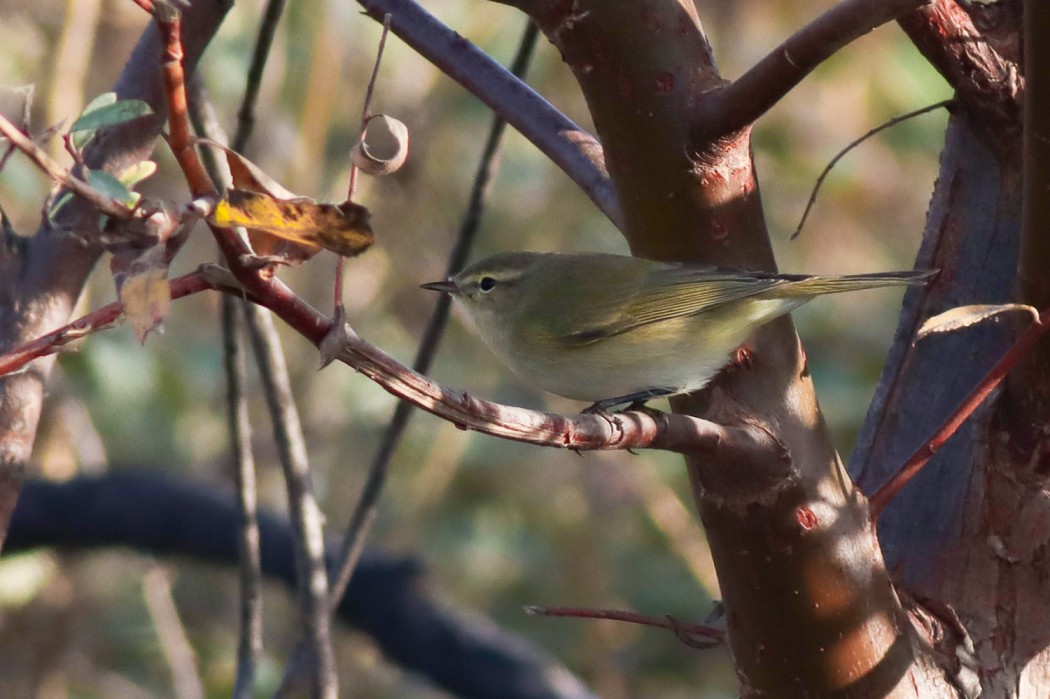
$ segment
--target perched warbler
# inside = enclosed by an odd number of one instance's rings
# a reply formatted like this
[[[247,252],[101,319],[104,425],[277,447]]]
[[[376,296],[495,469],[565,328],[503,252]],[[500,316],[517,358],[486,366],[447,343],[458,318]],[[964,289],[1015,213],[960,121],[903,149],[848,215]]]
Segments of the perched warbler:
[[[731,355],[758,326],[787,313],[819,295],[879,287],[921,283],[934,272],[895,272],[842,276],[811,276],[723,270],[707,266],[669,263],[609,254],[570,254],[511,252],[497,254],[473,264],[447,280],[423,284],[422,288],[448,293],[460,303],[490,349],[523,379],[553,394],[594,403],[592,408],[602,410],[621,404],[689,392],[703,387],[730,361]]]

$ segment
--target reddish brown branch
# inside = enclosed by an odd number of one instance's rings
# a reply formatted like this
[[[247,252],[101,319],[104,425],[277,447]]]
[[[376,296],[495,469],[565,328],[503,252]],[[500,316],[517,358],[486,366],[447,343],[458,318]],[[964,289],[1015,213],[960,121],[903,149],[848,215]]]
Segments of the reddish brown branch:
[[[194,197],[213,195],[217,193],[216,187],[207,174],[194,148],[188,113],[181,33],[181,14],[167,3],[160,3],[152,6],[152,13],[164,40],[162,68],[168,110],[169,130],[168,143],[184,174]]]
[[[181,34],[181,15],[167,3],[154,3],[150,0],[134,0],[153,15],[164,45],[162,60],[165,95],[169,116],[169,145],[181,168],[191,191],[195,197],[217,196],[218,192],[214,183],[208,175],[195,149],[189,118]],[[260,285],[265,286],[258,267],[245,266],[251,252],[246,243],[231,231],[208,224],[228,264],[240,282],[252,288],[261,289]]]
[[[162,63],[166,101],[169,115],[169,145],[181,168],[191,191],[195,197],[217,196],[218,190],[208,174],[194,147],[194,141],[190,126],[183,58],[181,34],[181,21],[179,13],[167,3],[153,3],[149,0],[134,0],[153,15],[164,44]],[[230,230],[208,224],[230,268],[241,283],[254,290],[265,294],[267,285],[258,267],[246,264],[252,252],[247,244]]]
[[[123,318],[123,305],[119,302],[112,302],[58,329],[0,355],[0,377],[19,371],[35,359],[57,353],[67,346],[93,333],[113,327]],[[201,291],[212,288],[212,284],[199,272],[195,272],[170,280],[171,296],[173,300],[195,294]]]
[[[1001,382],[1015,365],[1029,354],[1050,327],[1050,308],[1041,313],[1039,318],[1014,344],[1000,359],[985,377],[959,405],[945,421],[901,467],[870,499],[871,518],[876,520],[895,495],[919,472],[985,399]]]
[[[711,92],[700,102],[698,114],[694,117],[694,130],[698,143],[705,144],[716,138],[731,134],[750,125],[774,105],[820,64],[840,49],[877,27],[927,4],[931,0],[844,0],[799,30],[735,81],[720,90]]]

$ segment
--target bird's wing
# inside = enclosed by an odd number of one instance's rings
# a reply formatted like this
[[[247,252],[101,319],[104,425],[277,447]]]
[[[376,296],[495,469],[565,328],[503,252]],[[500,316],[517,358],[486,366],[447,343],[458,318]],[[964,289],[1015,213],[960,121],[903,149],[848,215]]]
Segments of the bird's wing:
[[[762,273],[730,272],[709,267],[668,265],[653,269],[631,284],[615,284],[601,290],[601,306],[606,310],[595,314],[590,323],[576,323],[574,331],[558,338],[568,345],[584,345],[611,336],[625,333],[638,327],[671,319],[703,313],[732,302],[762,294],[782,285],[795,281],[795,277]]]

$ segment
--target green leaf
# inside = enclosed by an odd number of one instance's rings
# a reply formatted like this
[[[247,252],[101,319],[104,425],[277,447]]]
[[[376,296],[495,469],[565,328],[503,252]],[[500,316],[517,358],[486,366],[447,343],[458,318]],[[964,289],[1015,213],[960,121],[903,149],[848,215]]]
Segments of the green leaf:
[[[99,94],[84,108],[82,114],[86,114],[90,112],[113,104],[117,102],[117,98],[116,93],[112,91]]]
[[[132,192],[117,178],[104,171],[98,170],[88,170],[87,181],[90,186],[109,197],[118,201],[130,207],[137,202],[138,196]]]
[[[69,191],[65,191],[57,198],[47,212],[47,217],[49,221],[53,222],[61,209],[72,200],[74,195]]]
[[[156,172],[158,166],[154,161],[144,160],[130,166],[120,173],[118,180],[130,189]]]
[[[105,93],[91,103],[70,128],[70,133],[96,130],[135,119],[153,113],[148,104],[140,100],[126,100],[96,105],[102,98],[114,93]]]
[[[83,117],[93,112],[116,103],[117,99],[115,92],[107,92],[99,95],[92,100],[84,109],[73,126],[75,127]],[[74,128],[70,128],[70,133],[72,144],[77,150],[82,150],[93,137],[95,133],[95,129],[83,130],[79,131]]]

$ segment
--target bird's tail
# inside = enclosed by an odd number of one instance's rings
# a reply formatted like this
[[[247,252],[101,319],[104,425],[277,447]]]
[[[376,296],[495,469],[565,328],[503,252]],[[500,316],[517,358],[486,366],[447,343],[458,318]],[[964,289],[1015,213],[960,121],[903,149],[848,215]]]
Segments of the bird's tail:
[[[799,296],[813,296],[889,286],[901,286],[923,284],[930,278],[937,274],[938,270],[926,270],[922,271],[908,271],[836,276],[800,276],[796,279],[786,279],[787,283],[771,290],[770,295],[786,297]]]

